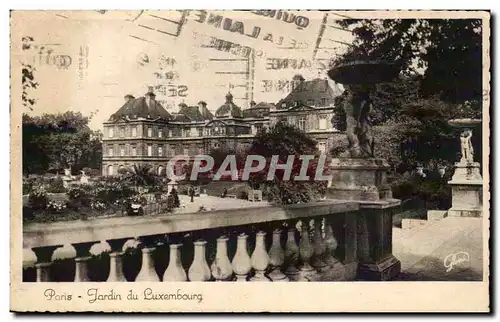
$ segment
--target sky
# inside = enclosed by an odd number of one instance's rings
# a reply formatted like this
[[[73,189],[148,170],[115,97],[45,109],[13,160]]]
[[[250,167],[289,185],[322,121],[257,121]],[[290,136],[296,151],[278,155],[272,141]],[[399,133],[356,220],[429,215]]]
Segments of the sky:
[[[301,74],[305,79],[326,78],[328,60],[344,51],[352,40],[352,33],[334,27],[335,20],[344,18],[332,12],[308,11],[293,11],[277,13],[274,18],[247,11],[208,11],[193,10],[189,12],[173,11],[43,11],[17,12],[23,22],[12,26],[13,59],[18,62],[27,62],[36,66],[35,77],[40,86],[29,94],[37,100],[33,111],[25,111],[32,115],[63,112],[70,110],[93,115],[90,126],[94,129],[102,129],[102,123],[124,104],[124,95],[143,96],[149,86],[154,86],[157,97],[169,112],[177,112],[179,103],[194,105],[201,100],[207,102],[209,110],[215,111],[225,100],[226,92],[231,91],[236,104],[243,108],[248,108],[250,100],[275,103],[288,94],[290,81],[294,75]],[[241,45],[229,52],[216,50],[212,37],[222,41]],[[21,38],[27,36],[33,37],[35,47],[29,50],[21,50]],[[247,58],[242,48],[252,48],[254,54]],[[45,51],[41,54],[37,51],[43,46]]]

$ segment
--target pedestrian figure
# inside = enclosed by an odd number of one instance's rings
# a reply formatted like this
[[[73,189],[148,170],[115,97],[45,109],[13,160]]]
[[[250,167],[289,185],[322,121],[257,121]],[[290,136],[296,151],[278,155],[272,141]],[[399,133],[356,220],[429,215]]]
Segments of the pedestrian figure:
[[[191,198],[191,202],[194,202],[195,189],[191,186],[189,190],[189,194]]]

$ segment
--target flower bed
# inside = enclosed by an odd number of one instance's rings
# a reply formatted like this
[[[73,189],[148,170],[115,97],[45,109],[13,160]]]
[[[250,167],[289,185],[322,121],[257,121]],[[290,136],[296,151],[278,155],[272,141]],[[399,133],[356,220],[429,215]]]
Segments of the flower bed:
[[[103,181],[88,185],[82,185],[77,187],[69,188],[65,195],[53,198],[54,195],[49,193],[47,185],[38,183],[36,184],[31,183],[30,191],[28,195],[26,204],[23,207],[23,218],[24,222],[47,222],[77,220],[85,220],[98,217],[109,217],[130,215],[131,205],[139,206],[145,208],[148,203],[148,199],[145,194],[119,182],[107,181]],[[161,191],[149,200],[158,202],[157,206],[152,208],[157,212],[164,211],[169,211],[173,208],[179,205],[172,202],[161,204]]]

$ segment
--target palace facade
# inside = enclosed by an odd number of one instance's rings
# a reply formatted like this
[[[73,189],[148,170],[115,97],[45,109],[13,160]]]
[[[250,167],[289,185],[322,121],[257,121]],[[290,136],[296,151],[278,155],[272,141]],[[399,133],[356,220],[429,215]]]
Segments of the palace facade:
[[[131,95],[125,95],[125,104],[104,123],[102,174],[106,176],[118,175],[119,169],[142,163],[151,164],[158,174],[164,173],[165,167],[169,159],[176,155],[190,155],[209,154],[213,149],[223,148],[237,151],[249,147],[256,134],[280,121],[296,126],[316,140],[318,149],[322,152],[330,151],[333,136],[340,133],[332,125],[334,98],[342,93],[340,89],[331,87],[326,79],[316,79],[306,82],[299,74],[293,78],[293,90],[283,99],[276,104],[251,102],[248,108],[243,109],[235,104],[231,93],[226,94],[224,103],[213,113],[207,108],[207,104],[201,100],[195,107],[180,103],[178,113],[170,113],[157,102],[152,86],[144,96],[136,98]]]

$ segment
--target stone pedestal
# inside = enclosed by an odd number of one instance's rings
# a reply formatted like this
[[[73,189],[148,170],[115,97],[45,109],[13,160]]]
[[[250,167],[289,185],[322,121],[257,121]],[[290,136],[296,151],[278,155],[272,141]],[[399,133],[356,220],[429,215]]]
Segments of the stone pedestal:
[[[353,235],[356,239],[357,247],[357,253],[346,256],[345,267],[346,280],[356,274],[358,279],[365,280],[391,280],[400,273],[401,267],[400,261],[392,255],[392,220],[393,210],[400,206],[400,200],[392,199],[392,193],[386,177],[389,166],[386,160],[373,158],[359,159],[339,158],[341,159],[333,159],[330,168],[332,179],[327,190],[328,197],[335,199],[352,200],[360,203],[360,212],[357,216],[356,231]]]
[[[461,162],[455,164],[456,168],[455,172],[451,181],[447,182],[452,186],[452,206],[448,211],[448,216],[457,217],[482,217],[483,180],[480,174],[480,164],[476,162],[470,163]]]
[[[387,183],[386,174],[389,168],[387,161],[383,159],[372,158],[364,159],[338,158],[332,160],[329,169],[332,175],[332,181],[328,184],[327,196],[333,199],[350,200],[356,200],[377,201],[383,199],[388,199],[392,198],[390,187]]]
[[[392,221],[393,211],[400,206],[400,200],[394,199],[389,199],[376,202],[365,202],[361,204],[361,213],[358,219],[358,258],[359,262],[358,273],[358,279],[363,280],[369,280],[384,281],[391,280],[399,274],[401,270],[401,263],[392,253]]]

